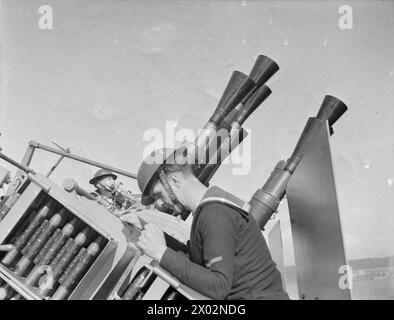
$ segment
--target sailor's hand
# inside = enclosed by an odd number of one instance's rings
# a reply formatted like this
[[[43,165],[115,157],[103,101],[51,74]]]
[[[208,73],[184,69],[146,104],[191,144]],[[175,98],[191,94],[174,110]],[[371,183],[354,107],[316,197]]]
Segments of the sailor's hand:
[[[142,226],[138,217],[135,213],[131,212],[128,213],[120,216],[120,220],[126,223],[128,223],[134,226],[139,229],[142,229]]]
[[[163,232],[156,226],[152,224],[147,224],[141,234],[137,243],[137,245],[143,252],[157,261],[160,262],[161,259],[164,253],[167,248]]]

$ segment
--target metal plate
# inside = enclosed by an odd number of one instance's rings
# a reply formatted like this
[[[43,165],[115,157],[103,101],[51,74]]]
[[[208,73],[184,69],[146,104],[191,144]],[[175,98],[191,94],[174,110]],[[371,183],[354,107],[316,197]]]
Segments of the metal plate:
[[[268,244],[273,261],[276,263],[277,267],[281,274],[282,279],[283,289],[286,290],[286,282],[285,269],[283,251],[282,235],[281,230],[281,225],[280,220],[276,222],[276,223],[271,230],[268,236]]]
[[[342,275],[339,271],[340,267],[347,264],[345,255],[335,182],[330,149],[328,127],[324,126],[303,158],[287,187],[287,195],[291,220],[297,271],[298,286],[301,299],[351,299],[350,290],[346,288],[340,288],[340,279]]]
[[[142,300],[161,300],[165,293],[170,287],[170,284],[164,280],[159,277],[156,277],[156,278],[151,285],[143,297]]]

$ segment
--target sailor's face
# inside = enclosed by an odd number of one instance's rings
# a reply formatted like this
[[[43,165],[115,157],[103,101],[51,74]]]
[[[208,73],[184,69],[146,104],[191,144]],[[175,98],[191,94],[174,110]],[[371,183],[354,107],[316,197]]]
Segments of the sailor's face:
[[[171,207],[172,209],[172,203],[168,195],[160,181],[157,181],[155,185],[153,187],[151,192],[151,196],[155,199],[156,207],[159,211],[167,212]]]
[[[106,190],[110,191],[114,190],[115,186],[115,181],[112,177],[108,176],[110,177],[105,177],[98,182],[98,188],[104,188]]]

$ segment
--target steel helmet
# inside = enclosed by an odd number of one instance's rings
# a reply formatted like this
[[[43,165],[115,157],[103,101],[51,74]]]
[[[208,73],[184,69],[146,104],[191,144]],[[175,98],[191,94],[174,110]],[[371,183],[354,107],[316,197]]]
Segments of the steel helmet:
[[[115,179],[116,181],[117,177],[115,174],[108,170],[104,169],[99,169],[95,174],[93,178],[89,181],[89,183],[94,185],[98,182],[97,181],[104,177],[109,176],[113,177],[114,181]]]
[[[155,199],[150,196],[149,194],[154,182],[157,181],[158,177],[159,169],[165,164],[174,163],[174,157],[178,150],[184,150],[180,148],[176,150],[172,148],[164,148],[155,150],[147,157],[143,161],[138,171],[137,178],[137,182],[141,192],[142,193],[141,202],[144,205],[148,205],[154,203]]]

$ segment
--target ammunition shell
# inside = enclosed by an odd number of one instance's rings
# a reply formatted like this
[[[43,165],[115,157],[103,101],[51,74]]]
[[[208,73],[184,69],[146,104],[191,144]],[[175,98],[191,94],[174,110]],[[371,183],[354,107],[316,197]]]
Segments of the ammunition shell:
[[[36,256],[36,255],[39,251],[45,244],[48,239],[49,239],[56,228],[61,223],[62,219],[62,218],[59,214],[55,214],[46,226],[41,233],[34,242],[29,249],[24,255],[30,259],[31,259]]]
[[[137,276],[138,277],[134,280],[132,282],[126,291],[122,298],[124,300],[133,300],[134,297],[138,294],[141,289],[144,282],[147,276],[148,276],[150,272],[148,269],[144,269],[141,274]]]
[[[53,274],[55,278],[61,275],[65,269],[70,262],[77,253],[79,249],[83,246],[87,239],[87,235],[90,228],[86,228],[78,234],[74,241],[72,238],[68,240],[66,247],[62,256],[60,253],[64,250],[61,250],[51,265],[53,268]]]
[[[46,254],[49,249],[56,240],[57,240],[61,233],[61,231],[60,229],[56,229],[55,231],[49,239],[44,245],[43,247],[34,259],[34,261],[33,259],[34,264],[41,264],[41,262],[43,258]]]
[[[44,221],[41,225],[35,232],[32,236],[28,241],[25,247],[21,250],[22,254],[26,254],[30,249],[30,248],[34,242],[42,232],[49,224],[49,222],[48,220],[44,220]]]
[[[51,236],[56,227],[61,223],[62,219],[61,214],[55,214],[45,226],[39,236],[38,236],[27,250],[23,250],[22,253],[24,253],[24,257],[17,263],[15,273],[18,275],[23,276],[23,275],[29,266],[32,262],[32,260],[37,254],[44,245],[45,243]]]
[[[67,242],[60,250],[50,264],[50,266],[52,269],[52,275],[54,279],[54,281],[57,281],[59,276],[63,272],[64,268],[60,264],[62,258],[69,248],[73,245],[74,241],[74,240],[70,238]],[[39,290],[40,295],[44,296],[48,296],[48,295],[52,290],[53,289],[45,288],[40,288],[40,292]],[[46,274],[45,276],[44,274],[44,278],[43,280],[45,281]]]
[[[63,246],[66,242],[68,238],[73,232],[77,223],[79,219],[75,218],[73,220],[65,225],[62,230],[57,229],[54,234],[51,238],[46,244],[34,261],[34,263],[42,265],[46,265],[50,263],[57,253]],[[40,255],[41,255],[41,258],[37,259]],[[47,249],[44,248],[47,247]]]
[[[85,253],[87,249],[85,248],[81,248],[77,255],[78,256],[75,256],[71,263],[68,266],[62,275],[59,279],[59,283],[63,284],[68,277],[71,272],[73,268],[77,263],[80,259]]]
[[[179,295],[177,291],[172,291],[174,292],[171,292],[167,294],[163,297],[163,300],[175,300],[177,299]]]
[[[18,237],[14,244],[14,249],[9,252],[2,260],[1,263],[5,265],[10,266],[19,253],[22,249],[26,243],[40,226],[45,217],[48,215],[50,208],[53,204],[53,200],[51,200],[46,204],[45,204],[35,216],[32,221],[19,237]]]
[[[102,239],[99,238],[92,242],[87,249],[83,248],[80,251],[78,255],[78,259],[74,259],[73,261],[59,280],[61,286],[57,289],[51,299],[58,300],[65,299],[74,288],[78,280],[82,277],[84,273],[90,266],[91,262],[95,257],[98,253],[100,249],[100,243]],[[73,262],[76,261],[76,263]]]
[[[140,291],[138,292],[140,292],[134,300],[142,300],[142,299],[144,295],[144,293]]]
[[[17,293],[9,300],[23,300],[23,297],[18,293]]]
[[[6,284],[1,287],[0,288],[0,300],[6,300],[10,299],[14,292],[14,290],[7,284]]]
[[[52,275],[55,281],[60,282],[59,276],[60,278],[67,267],[71,263],[75,265],[80,256],[75,256],[78,252],[78,251],[87,240],[87,235],[89,231],[89,227],[85,227],[83,231],[78,234],[75,240],[71,238],[67,240],[66,244],[63,246],[50,264],[50,267],[52,267]],[[52,290],[48,289],[40,289],[40,294],[44,296],[49,295]],[[73,259],[76,262],[72,262]],[[60,287],[57,289],[61,290]]]
[[[26,285],[30,286],[34,286],[42,273],[41,272],[40,266],[35,266],[33,269],[26,278],[25,283]]]
[[[51,267],[53,268],[57,265],[64,254],[69,247],[73,244],[74,240],[70,238],[70,240],[69,238],[64,246],[62,246],[62,247],[50,264]]]
[[[57,253],[63,247],[66,242],[68,238],[66,235],[62,234],[60,234],[52,244],[48,250],[43,257],[42,261],[41,259],[41,264],[45,265],[50,263]]]
[[[76,265],[74,265],[69,275],[65,281],[64,280],[63,286],[67,288],[67,289],[71,289],[73,288],[75,284],[83,274],[89,267],[92,260],[95,257],[99,251],[100,248],[98,244],[99,243],[93,242],[84,253],[79,260]]]
[[[63,300],[68,296],[69,292],[68,290],[61,285],[56,291],[51,298],[53,300]]]

